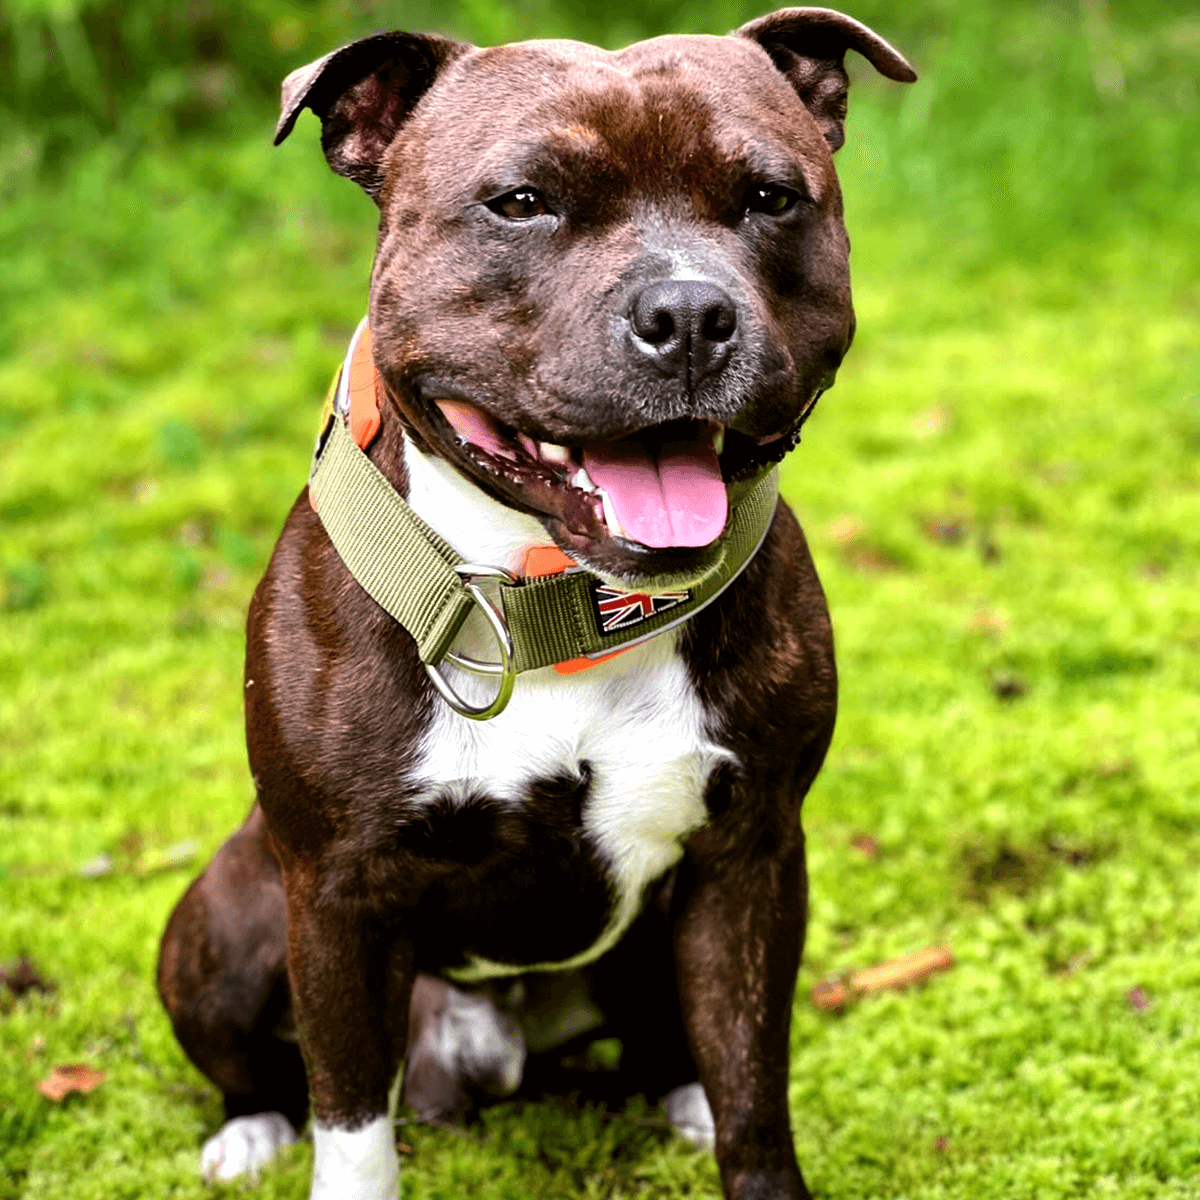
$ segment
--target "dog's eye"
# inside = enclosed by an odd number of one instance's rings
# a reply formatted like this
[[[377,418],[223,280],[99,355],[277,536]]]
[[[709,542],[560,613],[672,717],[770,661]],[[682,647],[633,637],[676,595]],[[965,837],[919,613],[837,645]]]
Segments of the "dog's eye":
[[[792,208],[800,199],[799,193],[792,189],[781,185],[752,186],[746,200],[746,211],[760,213],[773,216],[781,216]]]
[[[550,210],[539,192],[533,188],[521,187],[487,202],[487,207],[496,214],[510,220],[517,221],[529,220],[540,216],[550,214]]]

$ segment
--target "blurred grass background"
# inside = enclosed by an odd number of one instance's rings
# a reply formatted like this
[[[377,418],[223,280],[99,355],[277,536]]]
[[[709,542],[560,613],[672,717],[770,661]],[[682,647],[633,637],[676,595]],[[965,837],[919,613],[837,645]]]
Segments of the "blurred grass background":
[[[843,683],[841,720],[828,765],[807,803],[814,909],[794,1028],[792,1104],[799,1153],[816,1196],[925,1198],[1200,1197],[1200,597],[1200,12],[1184,1],[846,2],[915,61],[922,81],[903,90],[856,70],[842,171],[853,250],[860,339],[786,469],[785,490],[807,527],[834,613]],[[157,935],[186,881],[242,816],[252,796],[241,743],[240,668],[244,606],[305,471],[319,401],[365,303],[375,210],[353,185],[327,172],[310,115],[280,150],[269,147],[279,80],[289,69],[379,27],[432,28],[481,42],[568,35],[612,45],[666,31],[722,32],[765,10],[744,0],[626,1],[587,10],[541,0],[286,3],[282,0],[7,0],[0,12],[0,793],[0,964],[29,954],[58,990],[16,998],[0,985],[0,1199],[238,1195],[197,1182],[197,1145],[219,1123],[219,1102],[178,1051],[152,991]],[[715,1170],[632,1111],[622,1120],[568,1104],[493,1109],[473,1139],[407,1126],[406,1197],[718,1196]],[[812,1009],[807,992],[820,978],[943,941],[960,965],[918,990],[866,1000],[839,1017]],[[78,1060],[109,1073],[99,1090],[54,1107],[35,1090],[54,1065]],[[309,1151],[299,1146],[259,1186],[262,1196],[304,1197]]]

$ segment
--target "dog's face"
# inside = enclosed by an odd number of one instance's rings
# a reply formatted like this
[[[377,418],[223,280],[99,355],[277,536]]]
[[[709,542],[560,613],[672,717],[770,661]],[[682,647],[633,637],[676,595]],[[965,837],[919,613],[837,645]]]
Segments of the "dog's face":
[[[841,144],[845,102],[844,51],[856,47],[890,78],[914,78],[903,58],[864,27],[826,9],[775,13],[728,37],[663,37],[613,53],[571,42],[536,42],[479,50],[435,38],[396,33],[363,40],[297,72],[285,83],[281,138],[305,103],[322,117],[324,147],[334,169],[358,180],[378,202],[382,223],[370,298],[376,361],[411,435],[506,504],[537,515],[560,547],[598,572],[623,578],[701,576],[719,556],[732,487],[756,478],[796,443],[800,421],[832,379],[853,335],[847,248],[832,152]]]

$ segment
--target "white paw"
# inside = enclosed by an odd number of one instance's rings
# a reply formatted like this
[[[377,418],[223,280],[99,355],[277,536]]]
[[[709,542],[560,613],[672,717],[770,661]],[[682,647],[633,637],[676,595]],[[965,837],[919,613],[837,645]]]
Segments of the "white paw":
[[[200,1154],[200,1172],[205,1182],[226,1181],[246,1175],[256,1179],[261,1168],[275,1157],[281,1149],[297,1140],[295,1132],[286,1117],[277,1112],[266,1112],[231,1119],[219,1131],[205,1142]]]
[[[485,994],[467,993],[450,986],[436,1034],[438,1056],[449,1072],[468,1084],[498,1097],[509,1096],[520,1086],[527,1052],[521,1028]]]
[[[674,1088],[661,1098],[669,1122],[679,1135],[698,1149],[712,1152],[715,1146],[715,1122],[703,1086],[698,1082]]]
[[[314,1154],[312,1183],[309,1200],[398,1200],[400,1169],[392,1121],[385,1115],[379,1115],[357,1129],[349,1130],[326,1126],[315,1120],[312,1125]]]

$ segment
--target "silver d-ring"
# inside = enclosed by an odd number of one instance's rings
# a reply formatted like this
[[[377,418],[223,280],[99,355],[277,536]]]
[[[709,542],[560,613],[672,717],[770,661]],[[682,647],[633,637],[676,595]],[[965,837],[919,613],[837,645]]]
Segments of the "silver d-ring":
[[[475,582],[476,578],[493,578],[505,586],[518,584],[516,577],[500,568],[463,563],[454,568],[462,579],[466,589],[490,625],[500,651],[501,662],[495,663],[447,652],[442,659],[465,671],[487,677],[499,677],[499,687],[496,695],[489,704],[481,706],[470,705],[458,695],[435,664],[425,664],[427,672],[436,689],[448,705],[462,716],[475,720],[487,720],[502,712],[510,700],[515,682],[514,644],[503,614]]]

